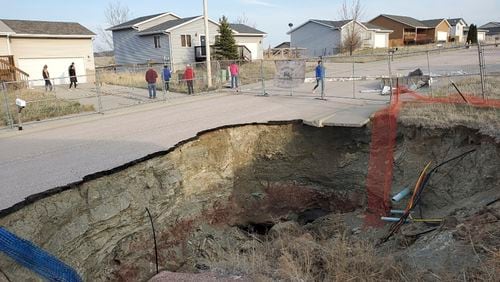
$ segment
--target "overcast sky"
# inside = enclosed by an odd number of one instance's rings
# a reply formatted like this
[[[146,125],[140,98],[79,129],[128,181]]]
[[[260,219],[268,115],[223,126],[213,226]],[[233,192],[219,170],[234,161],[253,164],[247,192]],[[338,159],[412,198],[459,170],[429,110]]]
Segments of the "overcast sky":
[[[310,19],[339,20],[339,10],[342,0],[208,0],[209,10],[209,16],[215,20],[225,15],[233,22],[238,18],[245,16],[250,24],[269,34],[264,42],[266,49],[269,45],[273,46],[290,39],[285,33],[289,30],[288,23],[293,23],[295,27]],[[364,8],[363,20],[367,21],[382,13],[410,16],[419,19],[448,18],[462,17],[469,23],[481,25],[491,21],[500,21],[500,0],[397,0],[361,0]],[[109,2],[117,2],[106,0],[82,0],[78,1],[64,0],[0,0],[0,18],[9,19],[41,20],[54,21],[73,21],[78,22],[95,32],[98,26],[106,27],[104,11]],[[152,14],[170,11],[182,17],[201,15],[203,11],[203,0],[144,0],[140,1],[120,0],[121,4],[130,8],[132,18]]]

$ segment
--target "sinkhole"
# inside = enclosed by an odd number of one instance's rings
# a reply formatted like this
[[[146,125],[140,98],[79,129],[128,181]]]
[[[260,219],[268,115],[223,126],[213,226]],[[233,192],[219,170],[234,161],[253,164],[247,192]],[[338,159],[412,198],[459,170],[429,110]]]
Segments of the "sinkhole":
[[[273,233],[277,226],[291,221],[294,226],[309,228],[332,214],[355,214],[350,222],[361,222],[366,205],[366,182],[370,152],[371,128],[312,127],[293,121],[267,124],[253,124],[225,127],[207,131],[164,152],[159,152],[112,170],[89,176],[80,182],[57,188],[15,209],[3,211],[0,217],[0,224],[18,235],[35,243],[76,269],[85,281],[146,281],[154,275],[156,265],[151,223],[145,208],[150,211],[156,232],[159,268],[163,270],[192,272],[210,268],[207,259],[217,255],[218,250],[239,246],[254,238],[263,238]],[[477,153],[438,172],[438,180],[423,198],[423,206],[427,217],[443,213],[461,200],[498,187],[499,181],[498,173],[499,145],[494,139],[467,128],[433,129],[400,126],[395,150],[393,184],[394,190],[411,185],[428,160],[442,160],[466,149],[477,148]],[[0,269],[15,280],[37,279],[37,276],[0,254]]]

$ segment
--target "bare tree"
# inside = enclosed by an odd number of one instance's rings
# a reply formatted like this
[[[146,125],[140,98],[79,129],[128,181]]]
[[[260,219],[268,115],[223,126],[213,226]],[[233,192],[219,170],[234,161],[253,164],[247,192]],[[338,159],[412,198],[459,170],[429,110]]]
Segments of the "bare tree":
[[[131,14],[129,8],[123,5],[118,1],[113,2],[109,2],[104,12],[107,27],[111,27],[122,23],[128,21]],[[102,46],[100,46],[100,49],[106,50],[113,50],[113,44],[112,33],[106,30],[102,26],[98,26],[98,36],[100,37]]]
[[[256,28],[256,24],[255,22],[251,22],[245,13],[241,14],[243,15],[238,16],[235,23],[240,24],[242,24],[250,26],[254,28]]]
[[[122,6],[122,4],[118,1],[114,2],[109,2],[107,7],[105,10],[106,23],[111,26],[114,26],[122,23],[127,21],[129,19],[130,15],[130,11],[128,7],[126,6]]]
[[[352,22],[346,26],[346,33],[342,38],[340,47],[344,53],[344,51],[349,51],[349,54],[352,55],[353,51],[360,47],[361,47],[363,38],[362,39],[363,33],[361,27],[357,24],[362,16],[363,12],[363,8],[359,0],[353,0],[349,2],[345,0],[344,1],[339,11],[340,16],[342,20],[352,20]]]

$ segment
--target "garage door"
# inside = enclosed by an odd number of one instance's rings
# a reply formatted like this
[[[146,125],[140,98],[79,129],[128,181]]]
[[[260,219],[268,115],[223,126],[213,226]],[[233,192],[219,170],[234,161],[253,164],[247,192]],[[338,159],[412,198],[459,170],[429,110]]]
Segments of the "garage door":
[[[437,36],[437,40],[440,41],[447,41],[448,35],[448,33],[446,32],[438,31]]]
[[[375,39],[374,48],[387,48],[387,39],[388,35],[386,34],[375,34]]]
[[[79,83],[84,83],[87,81],[86,77],[80,77],[86,74],[84,63],[84,58],[18,58],[18,64],[20,69],[28,73],[30,80],[38,80],[32,82],[31,85],[34,86],[44,85],[42,74],[43,66],[47,64],[50,75],[54,80],[55,84],[69,84],[68,69],[71,63],[74,62]]]

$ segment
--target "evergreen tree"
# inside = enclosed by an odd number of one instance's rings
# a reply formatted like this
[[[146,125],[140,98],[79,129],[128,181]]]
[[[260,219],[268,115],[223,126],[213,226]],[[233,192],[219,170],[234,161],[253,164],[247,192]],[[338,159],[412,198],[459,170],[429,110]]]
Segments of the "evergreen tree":
[[[469,28],[469,29],[466,42],[473,44],[477,44],[478,42],[477,30],[477,26],[473,24],[471,24]]]
[[[238,59],[238,52],[235,39],[234,40],[233,32],[228,22],[228,20],[224,15],[219,21],[220,26],[219,29],[219,35],[216,39],[214,46],[215,51],[214,58],[220,60],[233,60]]]

